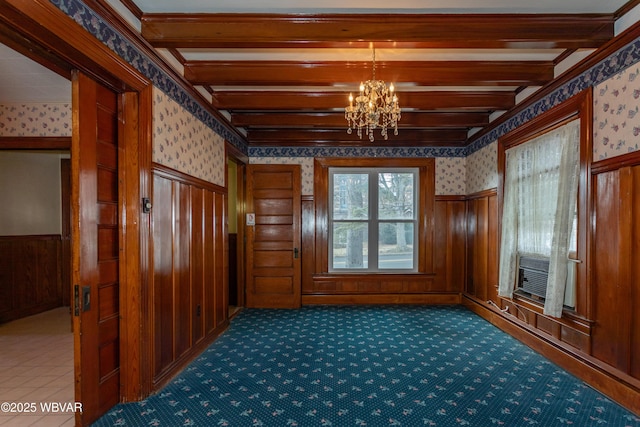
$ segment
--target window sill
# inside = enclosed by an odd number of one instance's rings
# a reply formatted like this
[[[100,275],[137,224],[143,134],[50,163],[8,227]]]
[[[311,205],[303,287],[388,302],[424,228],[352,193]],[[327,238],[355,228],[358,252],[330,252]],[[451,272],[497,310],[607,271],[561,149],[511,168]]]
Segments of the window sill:
[[[352,279],[356,278],[364,280],[368,279],[373,280],[380,280],[381,277],[398,280],[407,279],[415,280],[417,278],[423,277],[426,279],[430,279],[436,276],[434,273],[429,273],[413,272],[409,273],[379,272],[329,272],[325,273],[313,274],[313,280],[334,280],[343,278],[352,280]]]

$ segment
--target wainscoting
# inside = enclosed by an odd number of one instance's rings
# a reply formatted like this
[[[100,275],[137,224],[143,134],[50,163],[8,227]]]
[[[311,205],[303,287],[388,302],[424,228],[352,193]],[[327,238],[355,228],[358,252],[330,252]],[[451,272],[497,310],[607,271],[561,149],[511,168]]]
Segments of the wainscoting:
[[[206,346],[228,326],[228,258],[225,233],[226,190],[212,184],[185,175],[159,165],[153,165],[153,201],[152,218],[153,240],[153,280],[150,297],[151,307],[153,378],[156,386],[168,378]]]
[[[35,314],[58,307],[63,306],[63,292],[69,292],[68,284],[63,288],[62,275],[62,240],[60,235],[33,235],[29,236],[0,236],[0,323],[6,322]]]
[[[433,222],[433,237],[427,241],[428,246],[422,249],[430,259],[423,262],[432,271],[416,274],[375,274],[367,275],[314,273],[315,258],[315,210],[312,196],[305,196],[302,201],[302,248],[302,304],[459,304],[465,278],[464,272],[466,233],[466,199],[461,196],[435,196],[432,218]]]

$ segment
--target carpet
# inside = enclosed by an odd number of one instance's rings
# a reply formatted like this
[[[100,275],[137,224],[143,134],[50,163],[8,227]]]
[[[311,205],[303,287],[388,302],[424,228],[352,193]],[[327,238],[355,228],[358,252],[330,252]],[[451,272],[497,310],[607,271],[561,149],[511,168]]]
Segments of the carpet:
[[[229,328],[166,387],[143,401],[117,405],[93,425],[98,426],[488,426],[640,426],[640,419],[614,402],[465,308],[456,306],[306,306],[297,310],[245,309],[233,319]]]

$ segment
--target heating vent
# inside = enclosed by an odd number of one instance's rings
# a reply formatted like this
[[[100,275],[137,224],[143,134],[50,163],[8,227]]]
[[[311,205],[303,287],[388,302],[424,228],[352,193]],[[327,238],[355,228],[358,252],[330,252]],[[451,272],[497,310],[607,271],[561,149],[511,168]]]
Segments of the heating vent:
[[[546,294],[548,273],[549,269],[549,261],[548,259],[520,256],[519,263],[518,290],[536,297],[545,298]]]

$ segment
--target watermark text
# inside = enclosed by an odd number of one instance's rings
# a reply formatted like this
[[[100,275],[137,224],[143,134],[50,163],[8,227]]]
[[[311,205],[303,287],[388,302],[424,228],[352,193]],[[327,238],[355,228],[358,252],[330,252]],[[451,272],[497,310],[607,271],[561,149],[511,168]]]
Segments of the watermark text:
[[[58,414],[82,412],[82,403],[73,401],[69,402],[47,401],[49,402],[2,402],[0,405],[0,412],[7,414],[43,413],[53,413]]]

